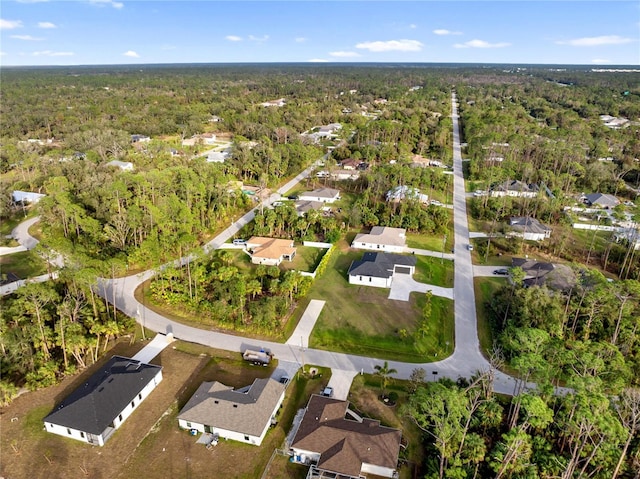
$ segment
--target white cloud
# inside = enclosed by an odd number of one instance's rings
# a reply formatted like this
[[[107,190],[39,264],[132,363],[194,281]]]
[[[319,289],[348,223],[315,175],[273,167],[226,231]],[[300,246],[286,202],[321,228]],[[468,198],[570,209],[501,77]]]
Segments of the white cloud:
[[[248,39],[252,41],[260,42],[264,42],[268,40],[269,39],[269,35],[265,35],[262,37],[257,37],[253,35],[249,35]]]
[[[0,51],[0,56],[4,56],[8,54],[7,53],[3,51]]]
[[[409,27],[411,29],[416,29],[417,27],[417,25],[415,24],[410,24]]]
[[[324,59],[309,59],[308,62],[317,63],[324,63],[329,61],[325,59]]]
[[[102,7],[103,6],[111,6],[114,8],[119,9],[123,8],[124,4],[121,2],[116,1],[112,0],[87,0],[89,4]]]
[[[38,28],[45,29],[54,29],[58,27],[53,23],[51,22],[38,22]]]
[[[16,0],[18,4],[19,3],[27,4],[34,3],[45,3],[49,1],[50,0]]]
[[[297,37],[296,39],[295,37],[295,42],[298,43],[303,43],[307,41],[307,38],[303,37]]]
[[[130,50],[124,53],[123,52],[123,56],[125,56],[133,58],[139,58],[140,56],[137,52]]]
[[[40,41],[44,39],[42,38],[34,37],[30,35],[11,35],[10,37],[15,39],[27,41]]]
[[[495,43],[491,43],[481,40],[474,39],[474,40],[469,41],[462,44],[454,44],[454,48],[501,48],[506,47],[511,45],[510,43],[504,42]]]
[[[565,41],[557,41],[556,43],[561,45],[580,46],[591,46],[612,45],[625,44],[634,41],[630,38],[621,37],[617,35],[606,35],[604,36],[592,37],[588,37],[573,39]]]
[[[420,51],[424,47],[422,43],[416,40],[401,39],[401,40],[380,41],[370,42],[364,42],[356,44],[356,48],[368,50],[372,52],[404,51]]]
[[[595,64],[607,64],[611,63],[611,61],[607,59],[592,59],[591,62]]]
[[[6,29],[7,30],[19,28],[23,27],[23,22],[20,20],[10,20],[0,19],[0,29],[4,30]]]
[[[354,57],[359,57],[360,55],[359,53],[350,51],[337,51],[333,52],[330,52],[329,55],[335,57],[345,58]]]
[[[225,37],[226,40],[236,42],[242,41],[242,37],[237,36],[233,35],[229,35]]]
[[[53,57],[68,56],[72,56],[75,54],[72,52],[56,52],[48,50],[44,50],[46,51],[37,51],[32,53],[33,56],[46,56]]]
[[[442,36],[447,35],[462,35],[462,32],[458,31],[452,31],[445,29],[436,29],[432,31],[433,34]]]

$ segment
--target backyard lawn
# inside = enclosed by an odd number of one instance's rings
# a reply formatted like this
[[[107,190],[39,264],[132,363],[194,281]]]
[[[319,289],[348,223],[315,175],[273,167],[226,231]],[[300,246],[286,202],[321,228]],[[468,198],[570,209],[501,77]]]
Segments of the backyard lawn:
[[[0,256],[0,272],[3,278],[10,273],[11,273],[21,279],[25,279],[31,277],[40,275],[47,272],[46,262],[32,250],[30,251],[25,251],[3,256]]]
[[[445,287],[452,288],[454,279],[454,265],[452,261],[448,260],[443,260],[436,258],[416,255],[417,262],[416,271],[414,275],[414,279],[419,282]]]
[[[296,245],[296,254],[293,261],[283,261],[280,266],[282,270],[291,270],[309,272],[313,272],[316,268],[322,258],[327,251],[327,249],[318,248],[300,245]]]

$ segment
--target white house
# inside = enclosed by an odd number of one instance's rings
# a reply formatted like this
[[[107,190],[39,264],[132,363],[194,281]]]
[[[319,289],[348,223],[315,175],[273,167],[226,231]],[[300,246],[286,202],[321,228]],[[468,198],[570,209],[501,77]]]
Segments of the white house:
[[[118,356],[114,356],[85,382],[64,399],[44,420],[45,431],[94,445],[103,446],[110,437],[148,396],[162,380],[162,367],[141,362],[134,359]]]
[[[43,194],[16,190],[12,192],[12,198],[14,203],[31,204],[35,204],[39,202],[42,198],[47,195]]]
[[[406,230],[401,228],[397,228],[374,226],[369,233],[361,234],[357,234],[351,245],[352,248],[372,250],[395,253],[403,252],[406,246]]]
[[[209,433],[224,438],[260,446],[274,418],[284,399],[285,386],[272,378],[256,379],[251,386],[239,389],[234,389],[219,382],[204,382],[198,389],[178,415],[178,421],[181,428],[194,429],[203,433]]]
[[[249,239],[246,244],[246,249],[250,251],[253,264],[262,264],[271,266],[278,265],[285,259],[292,261],[296,253],[293,240],[259,237],[254,236]]]
[[[276,100],[272,100],[261,103],[262,106],[267,107],[271,107],[275,106],[276,107],[280,107],[284,106],[286,102],[284,98],[281,98]]]
[[[399,202],[403,200],[408,199],[416,200],[422,203],[428,203],[429,198],[428,195],[420,193],[420,190],[416,188],[404,185],[400,185],[393,188],[386,193],[386,200],[393,202]]]
[[[340,191],[335,189],[327,188],[321,188],[308,192],[304,192],[300,194],[299,199],[301,201],[306,201],[326,203],[333,203],[340,199]]]
[[[495,197],[502,197],[506,196],[515,197],[522,197],[533,198],[537,197],[540,190],[539,186],[536,184],[528,184],[517,180],[505,181],[505,182],[492,186],[490,190],[490,196]]]
[[[352,262],[348,272],[349,284],[388,288],[390,287],[395,274],[405,274],[414,275],[417,261],[415,256],[406,256],[397,254],[387,253],[368,252],[363,255],[361,260]]]
[[[131,142],[134,143],[147,143],[151,140],[149,136],[138,134],[132,134],[131,137]]]
[[[349,402],[312,394],[291,444],[291,451],[293,462],[310,465],[311,469],[307,477],[338,477],[348,479],[361,478],[367,474],[388,478],[397,477],[397,467],[402,435],[400,430],[381,426],[379,421],[361,417],[349,409]]]
[[[211,151],[207,153],[206,161],[209,163],[224,163],[226,159],[228,159],[231,155],[231,149],[225,149],[217,151]]]
[[[106,162],[106,166],[111,166],[119,168],[122,171],[133,171],[134,167],[133,163],[131,162],[125,162],[117,160],[113,160],[107,163]]]
[[[530,217],[510,217],[510,226],[513,230],[512,235],[521,237],[526,240],[541,241],[550,237],[552,229],[541,223],[537,219]]]

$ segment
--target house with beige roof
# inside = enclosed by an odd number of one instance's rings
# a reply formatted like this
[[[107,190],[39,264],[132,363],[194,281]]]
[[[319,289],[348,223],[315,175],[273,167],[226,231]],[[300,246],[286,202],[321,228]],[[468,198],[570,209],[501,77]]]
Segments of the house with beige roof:
[[[382,426],[379,421],[360,417],[348,408],[349,402],[317,395],[313,395],[310,399],[301,422],[290,445],[293,461],[312,466],[307,477],[320,477],[348,479],[361,478],[367,474],[383,477],[395,478],[402,434],[400,430]]]
[[[293,240],[262,237],[253,236],[246,243],[246,249],[250,252],[253,265],[254,264],[274,265],[277,266],[284,260],[292,261],[296,253]]]
[[[357,234],[351,245],[352,248],[374,250],[395,253],[403,252],[406,246],[406,230],[401,228],[395,228],[378,226],[374,226],[369,233]]]
[[[203,382],[178,415],[178,421],[181,428],[212,434],[222,438],[234,440],[254,445],[260,446],[274,418],[284,399],[285,389],[284,385],[272,378],[257,379],[248,387],[236,389],[218,382]]]
[[[319,188],[312,191],[304,192],[299,195],[299,200],[303,201],[307,201],[327,203],[333,203],[340,199],[340,191],[336,189],[328,188]]]

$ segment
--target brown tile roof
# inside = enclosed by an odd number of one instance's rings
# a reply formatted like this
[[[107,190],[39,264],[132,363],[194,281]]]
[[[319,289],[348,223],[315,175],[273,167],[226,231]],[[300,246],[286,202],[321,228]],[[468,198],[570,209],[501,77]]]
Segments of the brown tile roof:
[[[254,436],[260,436],[271,417],[284,391],[284,385],[273,379],[256,379],[248,389],[236,390],[219,382],[203,382],[196,392],[190,399],[177,417],[186,421],[207,425]]]
[[[378,420],[364,419],[360,421],[345,418],[349,403],[336,399],[313,395],[308,404],[307,409],[292,443],[292,448],[321,453],[317,468],[357,477],[364,463],[393,469],[397,467],[400,444],[402,432],[399,430],[381,426]]]
[[[252,256],[260,258],[275,259],[281,259],[283,255],[289,256],[294,253],[295,253],[296,249],[293,245],[293,240],[289,240],[254,236],[250,238],[247,242],[248,247],[253,251]]]

